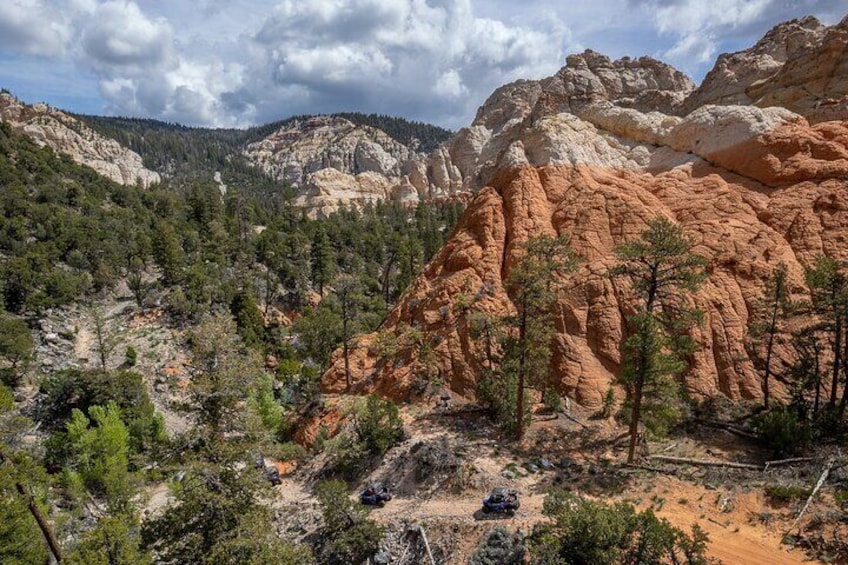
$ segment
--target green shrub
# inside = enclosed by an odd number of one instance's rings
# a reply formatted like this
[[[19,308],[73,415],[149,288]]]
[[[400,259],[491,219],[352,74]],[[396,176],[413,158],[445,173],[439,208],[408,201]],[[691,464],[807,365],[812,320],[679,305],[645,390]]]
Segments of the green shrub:
[[[132,367],[136,365],[137,361],[137,352],[133,346],[127,346],[125,356],[125,362],[127,366]]]
[[[556,390],[551,387],[547,387],[542,394],[542,401],[546,410],[553,413],[561,411],[563,407],[563,403],[562,398]]]
[[[602,408],[601,413],[601,418],[609,418],[612,416],[615,406],[616,399],[613,387],[609,387],[606,392],[604,396]]]
[[[382,400],[374,394],[367,398],[365,406],[356,412],[354,429],[358,439],[369,453],[382,455],[403,438],[403,428],[397,406],[389,399]]]
[[[90,420],[81,410],[75,409],[66,426],[73,470],[78,472],[86,487],[92,491],[106,496],[112,508],[124,510],[132,494],[131,477],[128,471],[129,457],[129,433],[122,420],[120,410],[113,401],[107,407],[93,406],[89,409]]]
[[[809,426],[798,418],[797,413],[789,407],[782,406],[758,415],[752,419],[753,426],[763,445],[772,451],[775,457],[780,457],[796,455],[802,452],[809,444],[811,440],[811,432]]]
[[[147,451],[157,444],[166,440],[163,418],[156,413],[141,375],[131,371],[117,371],[109,372],[69,369],[51,374],[41,383],[41,392],[46,395],[39,404],[36,418],[49,430],[59,432],[59,438],[52,442],[53,447],[61,447],[61,435],[66,422],[70,419],[75,408],[87,414],[93,405],[106,406],[111,402],[115,402],[130,433],[130,447],[136,453]]]
[[[775,485],[767,485],[764,490],[766,495],[772,502],[782,504],[791,502],[807,498],[811,494],[811,489],[797,486]]]
[[[706,565],[708,561],[705,555],[708,537],[696,524],[690,536],[663,519],[657,518],[650,509],[638,513],[630,503],[621,502],[610,505],[589,500],[559,489],[550,491],[544,502],[544,512],[553,522],[535,526],[529,541],[533,563],[541,565],[560,563],[578,564],[635,563],[646,565],[659,565],[671,562],[693,565]]]
[[[477,383],[477,397],[479,402],[490,410],[495,421],[506,433],[511,434],[515,433],[517,426],[517,389],[518,381],[514,371],[504,372],[487,371]],[[525,413],[526,422],[529,422],[531,413],[529,395],[525,395]]]
[[[5,366],[0,369],[0,382],[12,388],[16,387],[27,370],[32,357],[33,347],[33,340],[29,328],[23,319],[5,314],[0,314],[0,358],[5,362]]]
[[[487,535],[469,559],[469,565],[519,565],[524,563],[525,548],[523,544],[522,537],[517,534],[512,534],[505,526],[495,526]]]
[[[329,454],[329,460],[325,470],[329,474],[343,477],[351,480],[357,477],[367,466],[371,457],[364,443],[346,433],[341,433],[324,442],[324,450]]]
[[[367,517],[367,511],[360,505],[353,502],[349,497],[345,483],[333,480],[319,482],[314,491],[320,505],[324,523],[323,534],[325,542],[321,551],[321,562],[331,565],[346,565],[364,562],[376,553],[384,533],[383,527]]]
[[[286,461],[293,460],[300,461],[306,458],[308,454],[307,450],[301,445],[291,442],[287,442],[276,446],[275,446],[272,452],[273,457],[281,461]]]

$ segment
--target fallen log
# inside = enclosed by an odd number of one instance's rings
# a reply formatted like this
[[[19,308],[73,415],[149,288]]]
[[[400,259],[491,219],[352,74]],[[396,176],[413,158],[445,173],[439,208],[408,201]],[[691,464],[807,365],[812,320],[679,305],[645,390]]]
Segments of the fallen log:
[[[624,463],[623,465],[624,467],[638,470],[643,470],[658,473],[669,474],[667,475],[678,476],[678,469],[662,469],[657,467],[653,467],[645,465],[630,463]]]
[[[429,559],[431,565],[436,565],[435,561],[428,542],[425,531],[423,526],[419,525],[418,528],[426,549]]]
[[[686,464],[700,466],[726,467],[731,468],[758,470],[762,470],[761,466],[752,464],[714,460],[709,460],[695,459],[679,457],[659,455],[651,455],[650,459],[672,463]]]
[[[579,425],[584,429],[589,429],[589,426],[588,426],[583,422],[571,415],[564,411],[560,411],[559,414],[560,413],[568,419],[575,423]]]
[[[720,522],[712,518],[708,518],[708,521],[713,523],[725,529],[727,529],[727,525]]]
[[[795,463],[815,461],[821,459],[820,457],[797,457],[795,458],[791,458],[779,460],[768,461],[765,463],[764,472],[768,470],[771,466],[772,467],[791,464]]]
[[[795,528],[798,524],[819,490],[826,480],[835,460],[832,456],[828,461],[812,491],[798,515],[785,535],[789,535]]]
[[[697,420],[696,423],[716,429],[724,430],[744,438],[754,440],[760,439],[754,434],[731,424],[710,420]]]

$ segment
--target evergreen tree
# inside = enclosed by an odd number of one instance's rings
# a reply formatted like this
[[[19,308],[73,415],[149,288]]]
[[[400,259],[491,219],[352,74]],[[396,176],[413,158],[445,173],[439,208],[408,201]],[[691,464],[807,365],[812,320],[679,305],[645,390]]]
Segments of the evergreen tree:
[[[707,565],[711,562],[706,556],[708,537],[696,524],[690,536],[664,519],[657,518],[650,509],[638,513],[630,503],[621,502],[610,505],[589,500],[556,488],[545,497],[544,512],[553,522],[536,525],[530,538],[532,563],[536,565],[555,565],[559,564],[588,565],[615,563],[649,565],[682,564],[689,565]]]
[[[312,282],[317,288],[320,296],[324,297],[324,289],[325,285],[330,284],[335,273],[335,262],[334,253],[327,232],[320,226],[312,239],[311,252],[311,264]]]
[[[772,360],[774,344],[781,327],[781,321],[790,313],[791,305],[788,289],[787,268],[786,263],[780,263],[773,271],[766,285],[763,297],[759,300],[755,308],[754,321],[750,328],[751,335],[759,344],[764,336],[765,340],[765,358],[763,362],[763,377],[762,386],[764,407],[768,410],[770,401],[770,379],[772,372]]]
[[[31,331],[23,319],[7,314],[0,314],[0,358],[6,362],[8,366],[0,368],[0,382],[14,388],[27,370],[32,356],[34,346]]]
[[[360,304],[362,298],[359,281],[351,275],[343,274],[335,279],[333,287],[333,294],[336,299],[340,313],[342,328],[341,338],[342,342],[346,387],[349,391],[351,384],[351,378],[349,358],[349,343],[351,338],[357,331],[355,324]]]
[[[153,249],[154,259],[161,269],[163,274],[163,280],[166,285],[173,285],[181,282],[183,278],[183,270],[185,263],[185,256],[176,232],[170,223],[160,222],[156,229],[155,236],[153,243]]]
[[[512,328],[505,341],[503,351],[502,370],[508,375],[507,380],[516,384],[516,420],[513,428],[518,439],[523,436],[526,422],[525,389],[530,383],[531,375],[539,375],[543,386],[547,383],[550,357],[550,344],[554,330],[554,306],[556,302],[558,288],[563,275],[576,269],[577,259],[566,237],[541,236],[527,241],[523,255],[510,270],[505,286],[516,309],[516,315],[507,321]]]
[[[95,528],[85,533],[80,543],[65,561],[72,565],[150,565],[154,562],[149,552],[141,549],[140,527],[136,516],[128,513],[111,516],[106,516],[99,519]]]
[[[807,284],[810,290],[813,312],[820,317],[823,326],[831,335],[831,351],[832,355],[831,380],[829,407],[834,410],[836,406],[840,372],[845,364],[843,357],[843,347],[845,316],[848,303],[848,278],[841,270],[841,266],[837,260],[824,256],[818,256],[813,265],[807,268],[805,276]],[[844,400],[848,395],[844,394],[839,411],[844,413]]]
[[[133,493],[131,477],[128,470],[129,458],[129,433],[122,420],[121,413],[116,403],[111,402],[107,407],[93,406],[89,409],[90,419],[80,410],[74,409],[71,418],[66,425],[67,429],[67,436],[73,456],[75,470],[89,490],[106,497],[113,512],[123,512],[128,510],[129,501]]]
[[[659,409],[668,409],[676,391],[676,384],[669,378],[686,368],[683,357],[691,344],[681,330],[682,322],[695,313],[688,305],[683,291],[695,291],[706,277],[704,258],[692,253],[693,240],[683,234],[683,229],[664,218],[658,218],[650,222],[640,239],[623,244],[615,251],[619,263],[612,271],[613,276],[625,276],[630,280],[634,300],[637,305],[636,314],[629,319],[631,335],[623,344],[623,365],[620,380],[627,390],[630,409],[628,462],[633,462],[646,397]]]
[[[275,563],[283,565],[306,565],[313,562],[311,555],[306,549],[294,546],[278,538],[274,529],[269,527],[273,522],[270,506],[256,502],[263,479],[251,466],[229,461],[222,464],[207,464],[192,468],[186,472],[176,491],[176,500],[159,516],[144,523],[142,527],[143,547],[154,551],[162,562],[214,565],[225,563],[256,565]]]
[[[383,528],[368,517],[361,505],[353,503],[348,495],[345,483],[334,480],[320,482],[316,487],[315,494],[319,501],[324,521],[324,537],[327,541],[321,551],[321,562],[330,565],[346,565],[364,562],[379,550],[379,543],[383,535]]]
[[[195,408],[193,414],[202,431],[213,444],[222,440],[227,431],[241,430],[243,414],[242,403],[248,396],[259,370],[259,363],[256,355],[247,350],[238,335],[235,322],[228,316],[221,314],[206,318],[191,334],[190,343],[197,372],[193,377],[189,389],[192,404]]]

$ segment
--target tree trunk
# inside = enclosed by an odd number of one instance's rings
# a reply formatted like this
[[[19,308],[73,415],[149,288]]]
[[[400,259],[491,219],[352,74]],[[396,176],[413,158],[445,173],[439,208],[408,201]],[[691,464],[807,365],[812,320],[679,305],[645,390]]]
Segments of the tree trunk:
[[[821,377],[819,373],[819,364],[818,355],[817,353],[815,364],[816,368],[815,371],[815,384],[814,411],[814,415],[818,415],[819,410],[820,406],[821,386]]]
[[[634,388],[634,393],[632,401],[631,418],[629,428],[630,440],[628,450],[628,463],[633,463],[638,439],[638,426],[640,418],[643,383],[643,379],[641,375],[637,379]]]
[[[639,359],[639,366],[633,393],[630,427],[629,425],[630,440],[628,451],[628,463],[633,463],[635,457],[635,453],[638,437],[638,427],[641,416],[641,406],[648,360],[648,353],[646,349],[645,339],[643,337]],[[646,305],[646,314],[649,320],[653,314],[653,310],[657,292],[657,266],[651,268],[651,280],[648,291],[648,297]]]
[[[843,391],[839,408],[839,415],[840,419],[844,417],[846,410],[846,406],[848,403],[848,361],[848,336],[848,332],[843,332],[844,348],[842,358],[841,368],[844,375],[843,382]],[[848,316],[848,311],[846,311],[846,315]]]
[[[841,361],[842,321],[841,316],[837,316],[835,324],[834,347],[833,345],[834,356],[831,387],[830,400],[830,406],[835,408],[837,396],[838,378]]]
[[[767,411],[769,407],[770,392],[769,389],[770,370],[773,347],[774,337],[776,329],[776,323],[778,307],[776,301],[773,308],[769,330],[765,363],[765,369],[762,388],[763,394],[764,407]]]
[[[517,406],[517,418],[516,435],[519,440],[523,437],[525,430],[524,396],[525,380],[526,344],[526,303],[522,309],[519,331],[519,345],[520,349],[518,375]]]
[[[351,378],[349,358],[348,331],[348,322],[346,312],[343,312],[343,351],[346,385],[346,390],[349,391],[351,387]]]
[[[56,561],[60,563],[62,559],[61,549],[52,529],[38,507],[32,495],[27,493],[22,484],[16,482],[16,488],[21,495],[27,498],[28,508],[30,512],[36,521],[47,543],[49,549]]]
[[[390,285],[391,271],[395,261],[395,254],[393,253],[388,256],[386,265],[383,272],[382,281],[382,292],[387,309],[390,302]]]

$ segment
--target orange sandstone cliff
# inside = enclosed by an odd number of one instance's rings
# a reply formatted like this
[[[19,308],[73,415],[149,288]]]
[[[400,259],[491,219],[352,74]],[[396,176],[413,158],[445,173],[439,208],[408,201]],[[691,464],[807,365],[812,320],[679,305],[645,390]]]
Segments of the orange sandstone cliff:
[[[597,407],[619,370],[624,321],[631,309],[623,283],[608,276],[616,246],[639,236],[653,217],[664,216],[679,224],[697,243],[695,251],[709,259],[708,280],[690,301],[705,313],[702,323],[690,329],[699,344],[682,384],[694,397],[722,394],[734,399],[760,398],[760,377],[745,346],[752,309],[775,266],[786,262],[794,292],[803,292],[803,266],[822,253],[848,261],[848,121],[823,121],[823,116],[848,117],[844,92],[848,79],[848,64],[833,42],[848,34],[848,19],[830,28],[810,18],[781,24],[750,50],[722,58],[698,90],[683,74],[652,58],[612,60],[591,51],[569,57],[565,68],[546,80],[517,82],[498,89],[480,109],[473,125],[458,132],[445,148],[463,177],[463,187],[476,193],[450,239],[406,292],[379,331],[359,338],[351,354],[354,393],[375,391],[401,400],[420,394],[428,380],[438,379],[455,393],[472,399],[485,355],[470,332],[469,317],[476,311],[506,315],[513,307],[503,285],[522,242],[538,234],[568,234],[583,260],[578,271],[568,276],[557,306],[557,330],[551,367],[562,393],[589,407]],[[828,108],[786,93],[799,79],[800,61],[821,88],[817,92]],[[322,381],[325,392],[345,390],[344,363],[339,351]],[[746,58],[756,69],[744,71]]]

